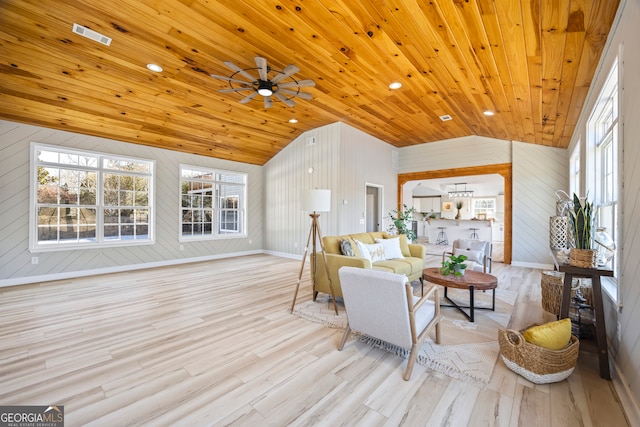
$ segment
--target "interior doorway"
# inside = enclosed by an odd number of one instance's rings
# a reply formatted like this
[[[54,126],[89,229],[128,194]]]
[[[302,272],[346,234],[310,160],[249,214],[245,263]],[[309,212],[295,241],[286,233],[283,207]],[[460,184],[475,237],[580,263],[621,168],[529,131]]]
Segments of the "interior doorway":
[[[365,216],[365,232],[373,232],[382,231],[382,195],[383,187],[375,184],[366,184],[366,193]]]
[[[504,181],[504,264],[511,264],[512,250],[512,166],[509,162],[504,164],[499,164],[471,167],[404,173],[398,175],[398,206],[401,207],[403,202],[403,187],[407,182],[412,181],[424,180],[449,177],[492,174],[498,174],[502,176]]]

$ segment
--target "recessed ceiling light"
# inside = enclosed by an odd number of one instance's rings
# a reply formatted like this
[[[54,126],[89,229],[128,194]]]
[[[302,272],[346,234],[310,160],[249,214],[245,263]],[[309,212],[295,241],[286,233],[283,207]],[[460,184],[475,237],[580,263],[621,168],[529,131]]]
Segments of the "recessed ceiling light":
[[[156,64],[151,63],[146,65],[146,67],[150,70],[154,72],[158,72],[158,73],[163,71],[163,68],[160,66]]]
[[[402,84],[399,82],[394,82],[389,85],[389,88],[393,90],[398,89],[402,87]]]
[[[289,123],[298,123],[298,120],[294,118],[290,119],[289,118]]]
[[[438,117],[443,121],[448,121],[452,120],[452,117],[449,115],[443,115]]]
[[[493,116],[494,114],[494,112],[492,111],[487,110],[486,112],[485,110],[483,114],[487,116]]]

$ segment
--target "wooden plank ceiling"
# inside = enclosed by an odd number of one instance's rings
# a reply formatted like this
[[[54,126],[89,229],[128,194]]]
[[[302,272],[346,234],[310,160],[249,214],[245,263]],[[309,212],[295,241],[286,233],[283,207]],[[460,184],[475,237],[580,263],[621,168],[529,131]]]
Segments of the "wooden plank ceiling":
[[[619,0],[223,0],[4,0],[0,2],[0,118],[86,134],[254,164],[262,165],[303,132],[339,120],[398,147],[470,135],[477,135],[567,148],[618,6]],[[316,86],[302,89],[314,96],[310,101],[296,97],[293,108],[274,98],[273,107],[265,109],[261,95],[246,104],[238,103],[248,93],[220,93],[229,83],[208,76],[234,74],[223,62],[230,61],[244,69],[255,68],[254,56],[263,56],[273,70],[282,70],[291,62],[300,68],[294,79],[314,79]],[[74,22],[112,38],[109,47],[71,32]],[[145,68],[148,63],[160,64],[165,70],[156,74]],[[389,83],[402,82],[401,90],[389,90]],[[452,121],[440,121],[440,115],[451,115]],[[485,109],[496,112],[494,116],[484,116]]]

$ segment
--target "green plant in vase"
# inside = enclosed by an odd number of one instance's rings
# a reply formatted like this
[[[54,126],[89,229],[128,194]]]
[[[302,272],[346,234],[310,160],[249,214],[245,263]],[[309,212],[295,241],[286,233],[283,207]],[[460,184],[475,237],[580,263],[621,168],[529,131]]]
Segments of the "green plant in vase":
[[[575,266],[584,267],[594,267],[596,264],[596,251],[592,249],[592,245],[594,224],[595,217],[593,207],[593,202],[589,202],[587,196],[582,203],[575,193],[573,195],[573,209],[569,211],[569,219],[572,235],[572,247],[570,251],[570,264]]]
[[[455,219],[460,219],[461,217],[461,209],[462,209],[464,205],[464,201],[460,200],[457,200],[455,204],[457,211],[457,215],[456,213]]]
[[[592,231],[594,222],[593,221],[593,203],[588,201],[586,197],[583,204],[575,193],[573,195],[573,210],[570,211],[570,222],[574,239],[574,245],[576,249],[592,249]]]
[[[389,234],[402,234],[406,235],[408,240],[411,241],[415,240],[416,235],[411,226],[411,221],[412,215],[416,212],[413,207],[409,208],[406,204],[402,204],[402,211],[395,209],[390,211],[388,215],[392,222],[388,229]]]
[[[450,255],[448,260],[442,262],[442,267],[439,272],[445,276],[452,274],[455,276],[462,276],[467,266],[464,262],[469,258],[465,255],[460,255],[456,256],[454,255]]]

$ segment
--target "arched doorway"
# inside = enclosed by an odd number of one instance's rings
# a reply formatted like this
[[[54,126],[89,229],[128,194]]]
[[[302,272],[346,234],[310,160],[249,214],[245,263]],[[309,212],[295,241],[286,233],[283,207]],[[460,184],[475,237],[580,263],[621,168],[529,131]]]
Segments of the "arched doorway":
[[[398,209],[401,209],[403,202],[403,187],[407,182],[411,181],[463,176],[491,174],[500,174],[504,179],[504,207],[505,211],[504,226],[504,264],[511,264],[512,254],[512,165],[509,163],[500,164],[470,167],[417,172],[398,174]]]

